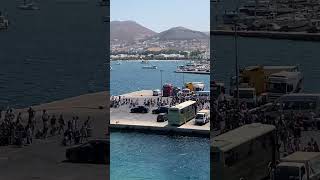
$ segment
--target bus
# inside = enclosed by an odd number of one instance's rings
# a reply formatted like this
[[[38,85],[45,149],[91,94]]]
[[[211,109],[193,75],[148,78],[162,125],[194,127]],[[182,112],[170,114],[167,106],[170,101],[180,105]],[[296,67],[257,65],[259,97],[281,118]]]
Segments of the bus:
[[[254,123],[245,125],[220,135],[211,139],[211,175],[212,179],[223,180],[239,180],[241,177],[247,180],[259,180],[268,177],[268,166],[270,162],[273,163],[280,157],[276,147],[277,142],[275,126],[258,123]]]
[[[168,115],[168,124],[172,126],[179,126],[187,122],[195,117],[197,110],[197,108],[196,101],[187,101],[169,108]]]

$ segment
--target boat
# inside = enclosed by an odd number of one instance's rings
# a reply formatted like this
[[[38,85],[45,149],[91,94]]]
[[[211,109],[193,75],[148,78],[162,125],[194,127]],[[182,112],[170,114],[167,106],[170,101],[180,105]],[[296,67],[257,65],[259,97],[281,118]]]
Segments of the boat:
[[[116,65],[121,65],[121,62],[117,62]]]
[[[24,0],[22,5],[18,6],[19,9],[26,10],[39,10],[40,8],[34,4],[34,2],[27,3],[26,0]]]
[[[8,19],[4,16],[0,14],[0,30],[3,29],[7,29],[9,25],[9,23]]]
[[[150,62],[147,60],[143,60],[142,59],[141,64],[148,64]]]
[[[144,69],[157,69],[157,66],[153,65],[149,66],[145,66],[141,67]]]

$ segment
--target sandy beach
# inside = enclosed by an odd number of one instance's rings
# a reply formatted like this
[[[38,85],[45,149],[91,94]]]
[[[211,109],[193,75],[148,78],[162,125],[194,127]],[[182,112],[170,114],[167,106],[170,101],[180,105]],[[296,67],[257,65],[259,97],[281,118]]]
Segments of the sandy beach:
[[[109,179],[109,168],[105,165],[85,164],[71,163],[65,162],[65,151],[67,147],[61,145],[62,135],[57,135],[44,139],[35,139],[32,145],[25,146],[21,148],[13,146],[0,146],[0,169],[1,179],[6,180],[27,180],[32,179],[51,180],[76,180]],[[109,113],[107,106],[108,92],[97,92],[99,93],[88,94],[56,101],[44,104],[33,106],[33,109],[36,110],[36,118],[37,126],[42,126],[42,122],[41,117],[43,108],[47,110],[50,116],[54,114],[58,116],[62,114],[66,122],[74,116],[78,116],[81,123],[86,120],[89,115],[91,117],[93,130],[91,138],[106,138],[108,133]],[[27,108],[14,110],[15,114],[18,112],[22,112],[23,125],[25,124],[27,119]]]

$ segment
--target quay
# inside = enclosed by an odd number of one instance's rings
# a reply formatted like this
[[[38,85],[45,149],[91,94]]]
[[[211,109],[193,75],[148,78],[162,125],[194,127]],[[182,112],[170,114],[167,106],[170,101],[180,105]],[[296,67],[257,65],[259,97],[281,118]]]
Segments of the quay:
[[[188,74],[186,73],[193,74],[197,74],[210,75],[210,72],[204,71],[175,71],[175,73],[184,73]]]
[[[193,119],[179,126],[172,126],[168,125],[168,121],[162,122],[156,122],[157,114],[152,114],[151,111],[157,107],[151,108],[149,113],[144,114],[138,113],[130,113],[130,109],[128,105],[124,105],[117,108],[110,108],[110,120],[109,131],[126,131],[135,132],[150,133],[159,134],[174,135],[193,136],[210,137],[210,122],[207,123],[201,126],[199,125],[195,125],[195,120]],[[146,99],[156,99],[161,97],[157,96],[152,96],[152,90],[143,90],[137,91],[131,93],[120,95],[121,99],[126,98],[137,100],[140,102]],[[168,97],[162,97],[164,99],[168,99]]]
[[[33,139],[33,144],[19,148],[13,145],[5,146],[0,146],[0,155],[1,179],[10,179],[14,180],[29,179],[45,179],[49,180],[58,179],[75,179],[79,180],[94,179],[104,179],[109,176],[109,165],[71,163],[65,162],[66,158],[65,156],[66,150],[69,146],[62,146],[61,143],[63,136],[61,135],[54,136],[51,136],[46,139]],[[71,120],[73,116],[78,116],[81,123],[90,115],[93,130],[92,133],[92,138],[106,138],[106,134],[108,133],[108,109],[106,108],[108,93],[106,92],[99,92],[97,93],[87,94],[56,101],[33,106],[32,107],[36,112],[36,124],[41,127],[42,123],[41,117],[43,109],[46,109],[49,115],[55,114],[57,116],[62,113],[65,121]],[[15,115],[22,111],[22,123],[25,124],[28,118],[27,108],[13,110]]]
[[[316,33],[298,32],[286,32],[268,31],[237,31],[238,36],[247,37],[267,38],[272,39],[283,39],[292,40],[311,41],[320,41],[320,33]],[[214,35],[221,35],[234,36],[234,31],[230,30],[214,30],[210,32]]]

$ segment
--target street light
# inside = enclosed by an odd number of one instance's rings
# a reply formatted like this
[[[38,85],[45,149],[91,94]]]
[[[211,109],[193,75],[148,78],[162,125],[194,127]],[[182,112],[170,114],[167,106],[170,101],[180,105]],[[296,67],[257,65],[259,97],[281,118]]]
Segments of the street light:
[[[237,38],[238,34],[237,33],[237,29],[238,13],[238,7],[237,9],[237,13],[235,17],[234,18],[234,31],[235,35],[234,38],[235,54],[235,62],[236,78],[236,103],[238,109],[239,107],[239,75],[238,58],[238,53]]]

